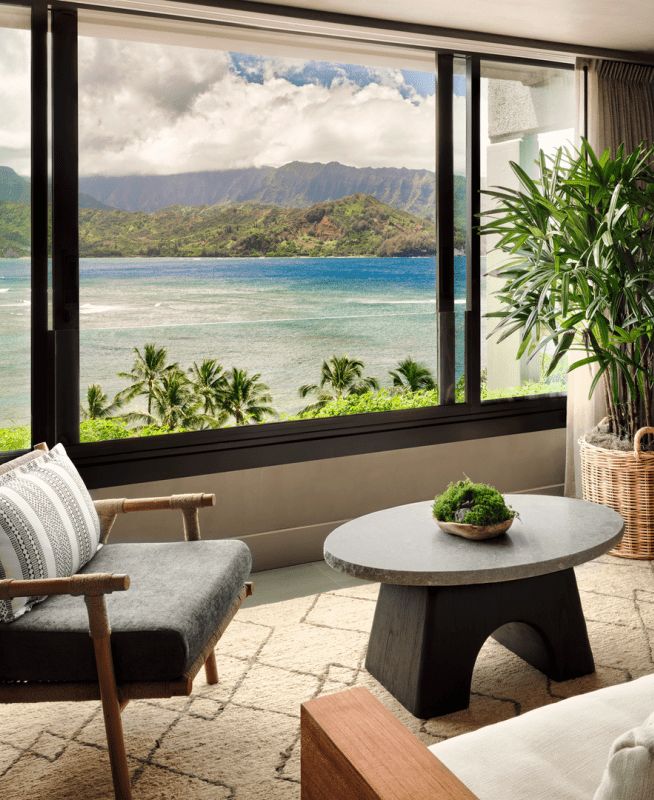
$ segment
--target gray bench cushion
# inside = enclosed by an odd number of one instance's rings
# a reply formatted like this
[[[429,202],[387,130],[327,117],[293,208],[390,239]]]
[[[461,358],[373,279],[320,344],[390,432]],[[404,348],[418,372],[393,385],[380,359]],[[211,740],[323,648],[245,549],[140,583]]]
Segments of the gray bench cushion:
[[[198,656],[241,589],[251,569],[251,555],[247,546],[239,540],[204,540],[195,542],[108,544],[101,548],[80,573],[104,572],[130,575],[130,590],[107,595],[106,600],[112,632],[111,641],[117,682],[174,680],[181,677]],[[88,615],[83,597],[52,596],[13,623],[0,623],[0,680],[59,681],[85,681],[97,679],[93,646],[88,630]]]

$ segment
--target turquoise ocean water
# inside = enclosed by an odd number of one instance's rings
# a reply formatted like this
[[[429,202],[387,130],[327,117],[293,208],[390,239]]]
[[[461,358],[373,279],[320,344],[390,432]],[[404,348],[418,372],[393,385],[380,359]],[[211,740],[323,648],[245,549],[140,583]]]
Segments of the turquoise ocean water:
[[[389,370],[408,354],[436,371],[436,267],[434,258],[222,259],[84,259],[80,262],[81,392],[92,382],[99,382],[110,397],[126,385],[115,373],[131,369],[132,349],[151,341],[169,348],[171,359],[186,367],[205,358],[216,358],[226,369],[235,366],[258,372],[271,389],[277,411],[295,413],[305,404],[296,394],[300,384],[319,382],[321,361],[336,353],[365,361],[365,373],[390,386]],[[29,422],[29,320],[30,296],[28,259],[0,259],[0,426]],[[465,310],[465,258],[456,258],[457,309]],[[463,312],[457,322],[457,372],[462,373]]]

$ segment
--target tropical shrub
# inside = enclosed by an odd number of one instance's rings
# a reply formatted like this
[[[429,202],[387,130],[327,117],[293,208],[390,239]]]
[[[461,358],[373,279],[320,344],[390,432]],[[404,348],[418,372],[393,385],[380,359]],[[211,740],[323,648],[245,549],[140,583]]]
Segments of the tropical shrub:
[[[26,449],[31,448],[31,426],[28,425],[0,429],[0,451],[8,451]]]
[[[350,359],[347,355],[339,356],[334,355],[328,360],[323,360],[319,384],[305,384],[299,388],[299,397],[304,398],[312,394],[316,397],[315,401],[304,408],[301,413],[317,411],[334,402],[348,397],[361,395],[379,389],[379,383],[375,377],[362,377],[364,362],[358,359]]]
[[[134,431],[128,428],[127,424],[122,419],[91,419],[80,422],[80,442],[86,442],[121,439],[124,439],[134,435]]]
[[[516,357],[554,351],[547,373],[552,374],[561,359],[573,350],[581,354],[579,360],[570,359],[569,371],[591,363],[598,368],[590,389],[591,396],[599,385],[606,398],[609,417],[609,431],[621,438],[632,438],[640,426],[651,426],[654,377],[654,173],[654,149],[641,145],[629,156],[621,145],[613,159],[607,149],[599,158],[584,139],[580,152],[561,148],[552,159],[540,152],[538,179],[534,180],[515,163],[510,164],[520,184],[520,190],[501,188],[485,192],[496,200],[480,233],[500,236],[496,248],[510,256],[506,263],[491,273],[505,281],[497,294],[503,309],[487,315],[500,319],[494,331],[500,334],[499,341],[518,331],[521,342]]]
[[[345,415],[397,410],[432,406],[438,403],[438,393],[437,389],[404,394],[391,394],[388,389],[384,388],[377,392],[369,391],[359,395],[354,395],[332,400],[320,408],[302,412],[294,416],[281,415],[283,420],[324,418]]]

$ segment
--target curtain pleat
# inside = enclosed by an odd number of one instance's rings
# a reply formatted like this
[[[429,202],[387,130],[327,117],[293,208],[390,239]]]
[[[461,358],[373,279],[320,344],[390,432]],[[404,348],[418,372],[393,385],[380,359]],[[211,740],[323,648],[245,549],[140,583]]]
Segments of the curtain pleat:
[[[620,144],[624,142],[626,152],[630,153],[643,141],[648,147],[654,143],[654,67],[595,59],[578,59],[576,63],[577,121],[577,137],[585,136],[593,149],[599,156],[607,147],[614,156]],[[567,408],[565,496],[581,497],[580,461],[578,438],[593,427],[607,414],[603,394],[598,387],[591,401],[587,398],[594,371],[589,365],[569,372]]]

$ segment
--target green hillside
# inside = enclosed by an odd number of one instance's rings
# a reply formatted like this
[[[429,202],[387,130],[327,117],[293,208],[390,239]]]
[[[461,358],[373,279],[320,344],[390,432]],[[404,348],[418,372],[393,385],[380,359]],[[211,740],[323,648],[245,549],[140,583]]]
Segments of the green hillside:
[[[80,257],[178,256],[193,257],[202,256],[239,257],[266,256],[426,256],[435,254],[435,223],[398,210],[369,195],[357,194],[340,200],[317,203],[307,209],[286,209],[267,205],[241,204],[224,207],[207,206],[189,207],[174,206],[153,213],[79,209]],[[30,206],[21,203],[0,201],[0,257],[28,256],[30,245]]]
[[[277,169],[267,168],[171,176],[128,176],[121,178],[88,177],[80,182],[95,195],[79,192],[80,252],[82,256],[134,256],[145,255],[178,256],[423,255],[435,252],[433,172],[393,168],[359,169],[338,164],[309,164],[293,162]],[[27,256],[30,250],[30,183],[9,167],[0,167],[0,257]],[[455,247],[462,249],[465,244],[465,177],[456,175],[454,179]],[[150,198],[150,208],[124,210],[125,197]]]
[[[29,203],[30,197],[30,185],[26,180],[17,175],[15,171],[8,167],[0,166],[0,200],[14,202]]]
[[[30,250],[30,206],[19,202],[11,202],[0,200],[0,257],[18,257],[28,255]]]
[[[215,256],[226,257],[283,256],[432,255],[435,251],[435,231],[433,223],[393,208],[368,195],[357,194],[340,200],[318,203],[307,209],[286,209],[268,205],[240,204],[224,207],[207,206],[193,207],[174,206],[151,213],[80,209],[80,256],[87,256]]]

